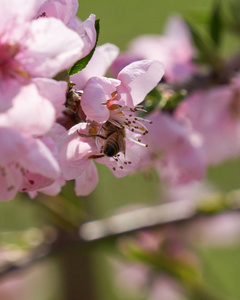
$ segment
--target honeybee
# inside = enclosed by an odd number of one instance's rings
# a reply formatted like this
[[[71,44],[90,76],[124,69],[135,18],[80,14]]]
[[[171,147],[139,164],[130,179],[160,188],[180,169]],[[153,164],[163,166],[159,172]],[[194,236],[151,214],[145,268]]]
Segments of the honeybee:
[[[109,157],[113,157],[115,156],[120,152],[122,152],[125,156],[125,150],[126,146],[125,139],[125,131],[123,127],[119,126],[119,127],[115,125],[108,121],[103,125],[99,127],[101,128],[99,129],[97,134],[91,135],[85,135],[78,132],[79,135],[85,137],[96,137],[96,143],[99,149],[101,154],[97,155],[91,155],[90,154],[89,159],[95,159],[100,158],[105,156]]]

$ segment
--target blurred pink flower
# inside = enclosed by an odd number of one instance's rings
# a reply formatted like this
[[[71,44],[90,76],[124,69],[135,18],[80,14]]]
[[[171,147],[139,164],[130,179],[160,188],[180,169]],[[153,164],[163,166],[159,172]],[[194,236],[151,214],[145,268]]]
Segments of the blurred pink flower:
[[[232,157],[238,156],[240,151],[240,74],[232,82],[230,85],[215,87],[205,91],[198,91],[192,94],[182,102],[176,111],[175,117],[187,127],[189,131],[198,135],[201,141],[201,151],[202,151],[207,164],[217,164]]]
[[[138,166],[141,169],[152,167],[156,169],[161,177],[167,179],[173,184],[185,184],[194,180],[199,180],[203,178],[205,174],[205,162],[199,147],[192,136],[185,127],[171,116],[160,111],[158,111],[150,115],[148,119],[152,121],[151,129],[148,134],[142,139],[144,143],[147,143],[149,147],[146,149],[142,148],[142,158]]]
[[[147,300],[159,300],[160,298],[166,300],[182,300],[186,297],[184,297],[184,293],[180,285],[175,281],[169,277],[163,275],[159,275],[153,282],[149,297],[148,296]]]
[[[130,43],[128,51],[122,55],[114,62],[112,70],[114,74],[120,71],[123,66],[127,63],[142,59],[160,60],[164,64],[165,72],[165,78],[170,82],[178,80],[182,80],[191,75],[195,70],[195,65],[191,62],[195,54],[195,50],[192,42],[190,33],[188,28],[180,16],[172,16],[168,21],[163,35],[144,35],[135,39]]]

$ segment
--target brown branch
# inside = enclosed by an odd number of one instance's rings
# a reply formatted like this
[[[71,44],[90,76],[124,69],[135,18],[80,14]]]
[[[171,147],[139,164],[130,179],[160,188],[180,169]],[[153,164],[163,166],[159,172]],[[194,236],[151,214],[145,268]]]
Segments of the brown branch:
[[[228,83],[230,82],[232,77],[234,77],[236,72],[240,70],[240,52],[238,52],[229,59],[227,59],[217,71],[212,71],[214,70],[210,69],[204,72],[200,72],[190,77],[189,79],[182,81],[177,82],[169,85],[169,88],[175,91],[179,91],[184,90],[188,92],[189,93],[195,91],[193,90],[205,89],[215,85],[219,85]]]

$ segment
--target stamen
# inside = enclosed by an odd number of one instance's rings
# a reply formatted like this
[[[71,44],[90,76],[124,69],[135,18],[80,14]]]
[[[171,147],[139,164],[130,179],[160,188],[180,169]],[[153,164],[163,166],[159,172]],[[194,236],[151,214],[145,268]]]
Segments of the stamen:
[[[141,142],[140,142],[137,140],[133,138],[129,137],[128,138],[128,139],[139,145],[146,147],[147,147],[149,146],[145,144]]]

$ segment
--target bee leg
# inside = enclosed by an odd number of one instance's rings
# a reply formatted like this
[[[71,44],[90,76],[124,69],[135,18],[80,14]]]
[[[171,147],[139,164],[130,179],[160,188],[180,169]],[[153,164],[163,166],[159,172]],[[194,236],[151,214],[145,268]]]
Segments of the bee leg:
[[[89,135],[81,133],[77,130],[78,135],[82,137],[99,137],[103,139],[107,139],[107,137],[101,136],[103,135],[95,134],[89,134]]]
[[[91,155],[87,158],[90,159],[96,159],[101,158],[105,156],[106,155],[103,154],[99,155]]]

